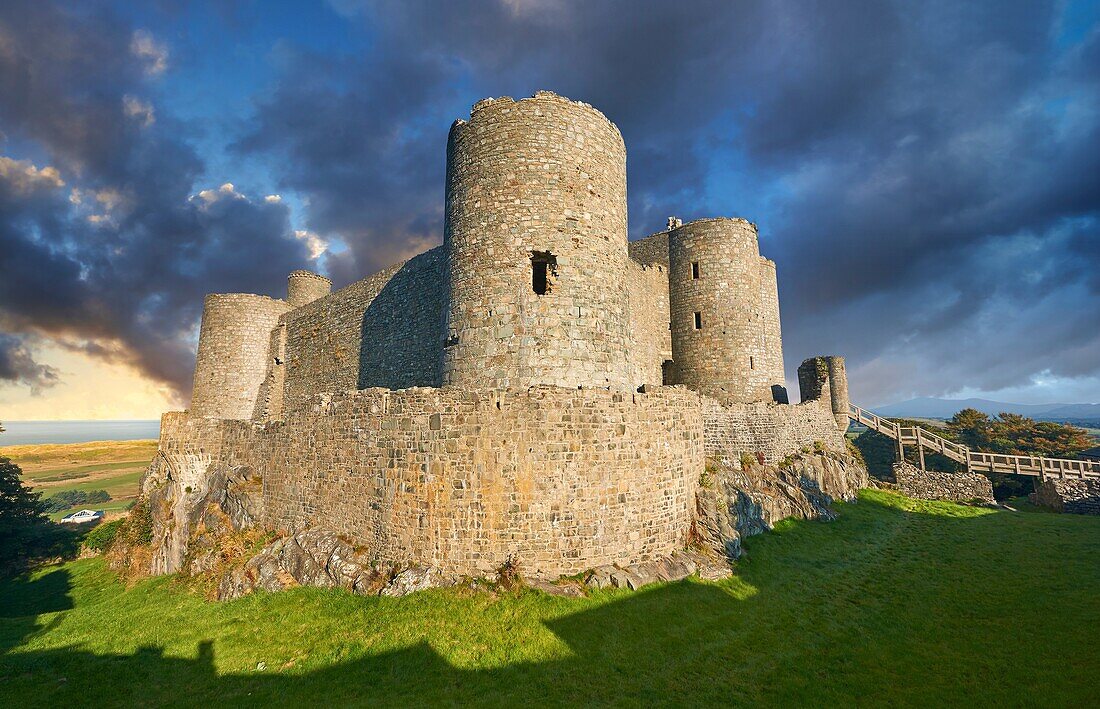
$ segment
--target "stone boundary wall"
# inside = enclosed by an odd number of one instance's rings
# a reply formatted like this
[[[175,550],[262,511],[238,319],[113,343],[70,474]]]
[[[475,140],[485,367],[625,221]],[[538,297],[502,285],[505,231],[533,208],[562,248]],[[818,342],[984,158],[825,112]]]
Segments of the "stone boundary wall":
[[[442,247],[437,247],[291,311],[284,317],[286,371],[282,405],[271,406],[271,410],[291,409],[321,393],[378,387],[397,389],[419,386],[439,386],[442,351],[444,292],[443,277],[445,257]],[[269,379],[275,364],[273,360],[268,366]]]
[[[1029,496],[1030,501],[1034,504],[1052,509],[1056,511],[1083,514],[1100,515],[1100,479],[1066,479],[1050,478],[1037,484],[1036,491]]]
[[[820,443],[833,451],[845,451],[844,435],[837,429],[828,399],[810,401],[795,405],[784,405],[772,403],[723,404],[709,397],[702,398],[705,449],[708,456],[723,457],[739,467],[741,454],[763,454],[765,464],[774,465],[805,447]]]
[[[309,527],[336,529],[380,561],[442,567],[455,574],[486,575],[513,557],[526,575],[552,577],[609,564],[631,564],[661,558],[684,546],[690,529],[699,477],[705,464],[699,396],[681,388],[663,388],[649,394],[537,387],[526,390],[467,392],[452,388],[374,389],[315,397],[308,405],[284,412],[285,421],[263,425],[195,418],[182,413],[164,415],[160,449],[176,480],[184,479],[196,501],[205,493],[204,472],[214,463],[251,466],[262,479],[267,525],[293,532]]]
[[[990,479],[978,473],[949,473],[934,471],[922,471],[916,466],[906,462],[893,464],[893,470],[899,492],[915,499],[966,502],[977,500],[988,503],[995,503]]]

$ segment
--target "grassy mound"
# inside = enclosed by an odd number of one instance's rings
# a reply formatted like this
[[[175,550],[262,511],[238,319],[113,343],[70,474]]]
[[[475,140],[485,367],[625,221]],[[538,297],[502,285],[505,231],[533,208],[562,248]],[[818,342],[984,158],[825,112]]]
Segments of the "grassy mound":
[[[599,592],[586,599],[560,599],[527,591],[496,596],[453,589],[431,591],[400,599],[358,597],[342,592],[300,589],[221,604],[204,601],[175,578],[152,579],[126,589],[97,559],[75,562],[0,584],[0,706],[59,705],[92,701],[97,705],[336,705],[407,706],[471,703],[505,706],[587,704],[705,704],[1086,705],[1093,701],[1100,660],[1100,519],[1055,514],[1018,514],[914,500],[869,490],[857,504],[843,505],[839,521],[784,523],[775,533],[749,539],[736,577],[716,585],[690,581],[631,592]]]

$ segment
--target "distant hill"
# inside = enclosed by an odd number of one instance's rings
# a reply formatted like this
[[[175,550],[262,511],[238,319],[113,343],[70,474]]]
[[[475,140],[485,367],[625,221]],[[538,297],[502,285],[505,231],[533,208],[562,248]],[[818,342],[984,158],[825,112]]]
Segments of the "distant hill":
[[[996,401],[978,398],[958,399],[942,399],[930,397],[922,397],[906,401],[874,408],[875,413],[888,417],[931,418],[949,418],[962,409],[972,408],[990,415],[994,415],[1004,412],[1014,413],[1040,420],[1065,421],[1100,420],[1100,404],[1068,404],[1062,403],[1040,404],[1021,404]]]

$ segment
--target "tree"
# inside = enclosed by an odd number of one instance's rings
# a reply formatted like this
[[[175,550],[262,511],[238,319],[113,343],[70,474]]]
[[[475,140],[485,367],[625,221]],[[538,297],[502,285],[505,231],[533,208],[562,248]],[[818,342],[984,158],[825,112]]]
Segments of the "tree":
[[[1050,457],[1072,458],[1093,445],[1086,431],[1075,426],[1051,422],[1038,422],[1030,418],[1011,413],[1002,413],[994,418],[973,409],[963,409],[947,422],[946,428],[956,440],[982,452]]]
[[[53,524],[45,515],[45,508],[38,493],[32,492],[22,481],[20,468],[6,458],[0,458],[0,568],[14,568],[20,562],[35,556],[44,547],[49,546]]]

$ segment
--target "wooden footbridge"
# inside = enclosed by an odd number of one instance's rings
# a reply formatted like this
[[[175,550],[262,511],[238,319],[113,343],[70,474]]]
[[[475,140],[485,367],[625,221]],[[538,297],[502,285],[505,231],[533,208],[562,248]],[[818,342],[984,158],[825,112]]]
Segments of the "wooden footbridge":
[[[921,471],[925,469],[925,449],[942,454],[948,458],[966,466],[968,472],[1013,474],[1035,476],[1041,479],[1052,478],[1100,478],[1100,462],[1031,456],[1021,456],[973,451],[967,446],[952,442],[919,427],[905,427],[893,421],[886,419],[851,403],[848,418],[896,441],[898,460],[904,460],[905,446],[917,446]]]

